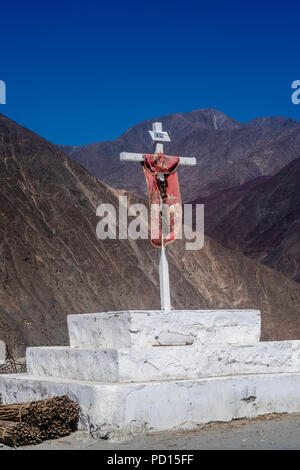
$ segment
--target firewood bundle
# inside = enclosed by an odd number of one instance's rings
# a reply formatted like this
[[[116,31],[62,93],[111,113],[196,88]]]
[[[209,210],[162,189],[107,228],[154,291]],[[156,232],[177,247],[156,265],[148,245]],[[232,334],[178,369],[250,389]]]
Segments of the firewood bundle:
[[[36,433],[36,439],[45,440],[65,436],[76,430],[79,416],[79,408],[77,403],[72,401],[66,396],[56,396],[51,398],[34,402],[0,405],[0,422],[18,423],[25,426],[24,435],[28,435],[28,428],[31,428],[33,434]],[[8,444],[5,440],[5,432],[3,438],[0,430],[0,442]],[[14,433],[22,435],[21,426]],[[28,445],[24,436],[24,442],[16,445]],[[16,442],[21,442],[19,436]]]
[[[17,447],[23,445],[32,445],[40,443],[42,441],[40,433],[38,428],[23,423],[7,421],[0,421],[0,442],[5,444],[9,446]]]

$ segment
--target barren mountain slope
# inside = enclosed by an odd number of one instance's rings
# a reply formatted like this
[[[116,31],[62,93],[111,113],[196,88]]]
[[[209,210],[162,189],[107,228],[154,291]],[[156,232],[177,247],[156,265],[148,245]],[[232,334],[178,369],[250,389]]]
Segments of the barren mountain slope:
[[[205,203],[205,232],[227,247],[239,250],[246,254],[276,269],[296,281],[300,282],[300,158],[293,161],[272,177],[262,177],[240,186],[221,191],[210,197],[195,201]]]
[[[237,252],[225,248],[209,237],[205,237],[204,249],[197,251],[185,251],[182,242],[178,243],[170,249],[172,287],[176,289],[178,282],[172,274],[174,264],[178,267],[183,278],[180,283],[187,281],[193,285],[202,297],[201,303],[197,300],[196,308],[257,308],[262,310],[262,339],[267,340],[282,340],[300,338],[300,293],[299,284],[289,279],[276,271],[261,264]],[[195,305],[193,300],[191,305]]]

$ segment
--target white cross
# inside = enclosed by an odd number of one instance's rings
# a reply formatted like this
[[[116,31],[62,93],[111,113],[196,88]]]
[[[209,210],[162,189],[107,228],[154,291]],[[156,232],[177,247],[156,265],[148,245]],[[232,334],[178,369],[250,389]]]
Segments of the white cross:
[[[166,248],[163,242],[160,251],[159,268],[160,288],[161,310],[171,310],[170,294],[169,271],[167,253],[167,246]],[[163,154],[163,142],[171,142],[167,132],[162,131],[162,122],[155,122],[152,126],[152,131],[149,131],[154,144],[154,154],[160,153]],[[144,154],[123,152],[120,155],[120,161],[127,161],[144,162]],[[192,166],[196,165],[196,159],[193,157],[179,157],[179,162],[181,165]]]

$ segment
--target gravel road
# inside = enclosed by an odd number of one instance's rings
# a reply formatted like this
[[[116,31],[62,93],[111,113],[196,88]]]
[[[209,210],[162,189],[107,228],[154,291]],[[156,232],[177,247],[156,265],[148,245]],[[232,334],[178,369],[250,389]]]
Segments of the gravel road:
[[[216,423],[205,425],[196,432],[170,433],[166,432],[149,435],[136,436],[127,441],[115,442],[94,438],[82,431],[78,431],[67,437],[58,440],[48,441],[33,447],[23,447],[18,449],[55,450],[140,450],[173,450],[180,449],[185,450],[224,449],[289,449],[300,450],[300,414],[291,415],[269,415],[251,420],[242,419],[233,421],[229,423]],[[0,450],[8,450],[7,446],[2,446]]]

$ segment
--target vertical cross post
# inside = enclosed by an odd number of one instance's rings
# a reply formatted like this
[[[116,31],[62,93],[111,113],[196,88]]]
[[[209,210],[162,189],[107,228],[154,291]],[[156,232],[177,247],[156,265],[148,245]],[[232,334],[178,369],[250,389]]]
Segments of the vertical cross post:
[[[159,259],[159,270],[160,288],[161,310],[171,310],[170,291],[169,272],[168,257],[167,248],[162,240]],[[163,143],[154,141],[154,154],[159,153],[163,153]],[[162,123],[156,121],[152,126],[153,133],[162,133]],[[162,211],[162,205],[163,201],[160,195],[160,205]],[[160,175],[161,178],[164,179],[164,175]]]
[[[167,252],[167,247],[165,247],[162,239],[162,245],[160,250],[159,263],[160,294],[161,304],[161,310],[171,310],[170,294],[169,271]],[[162,122],[156,122],[152,124],[152,131],[149,132],[154,143],[154,153],[163,153],[163,142],[171,142],[168,133],[162,130]],[[144,162],[144,154],[127,152],[124,151],[120,153],[120,161],[137,162]],[[196,165],[196,159],[193,157],[179,157],[179,161],[180,165],[192,166]],[[159,177],[163,181],[165,177],[164,175],[158,175]],[[161,209],[163,202],[161,196],[160,201]],[[164,230],[164,224],[162,220],[162,230]],[[162,233],[163,237],[164,233]]]

